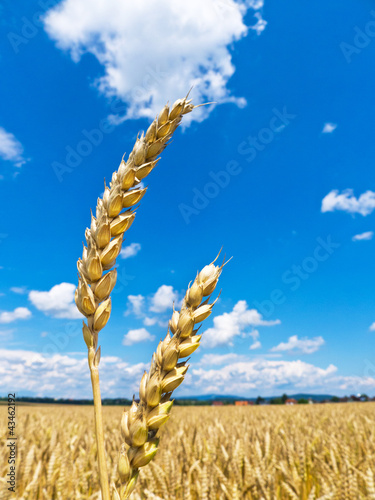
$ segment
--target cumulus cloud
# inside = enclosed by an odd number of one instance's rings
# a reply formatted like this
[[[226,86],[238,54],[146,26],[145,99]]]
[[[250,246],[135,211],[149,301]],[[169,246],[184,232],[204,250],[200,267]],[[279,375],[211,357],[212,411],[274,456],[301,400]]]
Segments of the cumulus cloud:
[[[235,353],[230,353],[226,354],[207,354],[203,355],[200,361],[200,366],[211,365],[223,365],[230,362],[235,362],[242,361],[246,359],[244,355],[242,355]]]
[[[259,358],[251,360],[235,360],[223,366],[212,366],[203,363],[203,357],[198,366],[193,365],[181,387],[181,395],[198,394],[206,393],[231,394],[242,396],[254,396],[258,394],[268,396],[283,392],[290,393],[294,392],[331,393],[337,394],[374,391],[375,387],[375,379],[372,375],[356,376],[343,376],[339,374],[336,366],[332,365],[322,368],[300,360],[294,361],[289,361]]]
[[[375,322],[371,324],[369,328],[370,331],[375,331]]]
[[[372,231],[369,231],[355,235],[352,237],[352,241],[359,241],[366,240],[370,240],[373,238],[374,232]]]
[[[308,363],[301,361],[289,361],[257,359],[249,362],[237,362],[229,364],[219,369],[210,369],[206,370],[202,368],[193,369],[194,376],[199,377],[202,388],[206,385],[215,385],[219,391],[232,392],[242,394],[254,390],[276,389],[280,387],[290,386],[296,388],[309,388],[324,385],[337,372],[337,368],[333,365],[329,365],[326,369],[320,368]],[[375,388],[375,379],[373,382]]]
[[[146,316],[143,321],[145,326],[151,326],[155,325],[158,321],[159,320],[155,317],[148,317]]]
[[[218,345],[233,345],[233,341],[235,337],[244,335],[247,328],[261,326],[271,326],[280,324],[280,320],[268,321],[264,320],[261,314],[255,309],[249,309],[245,299],[237,302],[233,309],[230,313],[225,313],[214,318],[214,326],[205,331],[202,345],[205,347],[214,347]],[[258,335],[257,331],[249,332],[250,337],[252,335],[255,341]]]
[[[292,361],[257,359],[250,361],[244,361],[238,356],[230,354],[233,358],[212,358],[213,363],[208,363],[202,358],[201,363],[192,365],[183,384],[176,392],[177,396],[217,392],[221,394],[237,394],[241,396],[270,395],[280,392],[297,392],[301,391],[333,393],[375,391],[375,378],[371,376],[340,376],[334,364],[323,368],[301,361]],[[48,355],[32,351],[0,349],[0,378],[4,387],[10,386],[22,396],[26,392],[36,396],[43,396],[77,398],[92,398],[87,365],[87,357],[83,354],[60,354]],[[140,380],[145,369],[148,369],[148,363],[129,364],[117,356],[102,356],[101,361],[101,388],[103,397],[129,397],[138,392]]]
[[[141,249],[141,245],[138,243],[133,243],[123,248],[122,249],[120,253],[120,257],[124,259],[126,259],[134,256],[138,254]]]
[[[125,316],[132,314],[143,321],[143,323],[146,327],[157,325],[161,327],[168,327],[168,320],[164,312],[171,310],[174,302],[177,306],[179,303],[179,297],[178,292],[169,285],[161,285],[154,294],[146,296],[140,295],[128,295],[128,307],[124,314]]]
[[[128,307],[126,313],[125,311],[125,315],[131,314],[131,313],[136,315],[138,317],[142,316],[144,314],[145,302],[145,298],[143,295],[139,294],[137,295],[129,295],[128,298]]]
[[[20,307],[16,308],[12,311],[4,311],[0,312],[0,323],[2,324],[6,324],[11,323],[18,320],[22,320],[29,319],[32,315],[31,311],[27,308],[25,307]]]
[[[255,340],[257,341],[254,341],[254,343],[250,345],[249,349],[252,350],[258,349],[261,348],[261,342],[259,340]]]
[[[256,24],[255,24],[250,28],[253,30],[259,35],[264,31],[267,25],[267,23],[263,18],[262,13],[258,11],[254,13],[254,16],[257,20]],[[262,8],[263,2],[258,2],[258,8]]]
[[[299,352],[305,354],[311,354],[317,351],[322,346],[326,343],[321,336],[312,338],[300,338],[296,335],[293,336],[289,337],[288,341],[284,343],[281,343],[270,350],[273,352],[282,352],[286,351],[295,352]]]
[[[27,162],[23,155],[23,146],[16,138],[12,133],[7,132],[4,128],[0,127],[0,157],[4,160],[12,162],[16,167],[20,167]]]
[[[124,336],[122,344],[128,346],[137,343],[148,341],[153,341],[155,338],[155,336],[150,334],[145,328],[141,328],[137,329],[133,329],[129,330],[127,334]]]
[[[173,303],[178,301],[178,293],[174,290],[172,286],[168,285],[161,285],[155,293],[151,299],[150,311],[158,313],[164,312],[169,309],[172,309]]]
[[[54,286],[48,291],[40,291],[32,290],[29,294],[28,298],[35,307],[47,315],[57,318],[78,319],[83,317],[76,307],[74,300],[74,293],[77,286],[73,284],[64,282]]]
[[[43,396],[73,398],[83,398],[92,399],[89,370],[87,368],[87,357],[83,354],[56,354],[52,356],[36,352],[24,350],[14,350],[0,349],[0,378],[4,387],[11,387],[22,396],[27,392],[37,396]],[[130,364],[115,356],[102,356],[100,364],[101,368],[101,385],[102,397],[126,397],[131,398],[132,394],[138,392],[140,380],[148,364],[144,363]]]
[[[362,194],[357,199],[354,195],[352,189],[347,189],[340,194],[338,190],[333,190],[324,197],[322,201],[321,212],[331,212],[337,210],[353,214],[358,213],[364,216],[370,215],[375,208],[375,192],[369,190]]]
[[[135,2],[120,2],[116,0],[65,0],[46,13],[44,24],[46,31],[61,49],[69,51],[74,61],[78,62],[85,53],[91,53],[104,68],[104,75],[97,79],[96,84],[99,90],[107,96],[115,96],[125,103],[115,110],[114,118],[117,122],[127,119],[143,117],[153,118],[168,99],[173,101],[185,95],[189,87],[194,85],[194,102],[214,101],[218,103],[231,102],[243,107],[246,103],[244,98],[233,96],[226,85],[235,71],[230,50],[234,42],[246,36],[249,29],[243,21],[249,10],[256,14],[253,28],[259,35],[264,29],[266,24],[261,15],[263,1],[235,0],[218,1],[214,0],[191,0],[187,2],[179,0],[139,0]],[[200,121],[208,116],[212,107],[206,106],[198,109],[186,118]]]
[[[337,127],[337,124],[329,122],[328,122],[324,124],[322,131],[322,133],[330,133],[334,132]]]

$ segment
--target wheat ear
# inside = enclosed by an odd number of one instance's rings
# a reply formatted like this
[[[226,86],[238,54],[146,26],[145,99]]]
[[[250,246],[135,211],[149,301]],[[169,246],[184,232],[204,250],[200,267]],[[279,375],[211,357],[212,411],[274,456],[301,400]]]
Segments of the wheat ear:
[[[83,250],[82,258],[78,260],[79,283],[75,295],[75,301],[78,309],[87,319],[87,324],[83,321],[83,334],[88,350],[88,362],[90,370],[94,402],[95,421],[100,481],[102,493],[102,500],[110,500],[110,493],[105,452],[100,389],[98,368],[100,360],[100,346],[98,349],[98,333],[106,324],[111,314],[111,303],[110,294],[116,282],[117,272],[113,268],[121,249],[124,232],[128,230],[134,219],[135,213],[131,208],[141,200],[147,189],[139,187],[139,183],[152,171],[158,161],[157,157],[164,149],[181,121],[183,115],[192,111],[195,106],[186,97],[176,101],[171,108],[167,104],[148,128],[147,132],[138,137],[127,161],[122,160],[118,170],[114,172],[109,187],[105,187],[103,198],[98,199],[95,218],[92,214],[91,227],[86,229],[85,236],[87,244]]]
[[[186,361],[178,361],[189,356],[199,347],[202,335],[197,335],[198,329],[194,329],[196,325],[205,319],[211,314],[214,303],[209,303],[209,297],[215,289],[224,264],[220,266],[214,265],[217,258],[212,263],[204,267],[197,275],[192,285],[188,289],[179,312],[174,310],[165,339],[159,343],[156,351],[153,355],[149,372],[145,372],[141,380],[139,392],[140,401],[138,405],[134,399],[130,409],[124,411],[121,422],[121,430],[124,441],[119,455],[118,470],[121,483],[119,492],[113,485],[113,495],[112,500],[126,500],[135,488],[140,468],[148,464],[157,452],[159,440],[156,435],[159,429],[169,418],[169,414],[173,404],[170,400],[172,393],[182,382],[188,369]]]

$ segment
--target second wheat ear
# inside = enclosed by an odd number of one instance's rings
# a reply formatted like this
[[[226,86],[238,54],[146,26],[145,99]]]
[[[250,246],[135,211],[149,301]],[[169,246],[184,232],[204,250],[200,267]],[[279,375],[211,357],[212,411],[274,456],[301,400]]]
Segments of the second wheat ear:
[[[119,169],[113,173],[111,182],[105,188],[103,198],[98,199],[95,216],[91,213],[91,226],[85,230],[86,245],[77,264],[79,280],[75,295],[75,301],[78,309],[87,319],[87,323],[83,322],[83,336],[88,349],[88,362],[90,370],[94,402],[95,428],[102,500],[111,500],[104,439],[101,398],[99,380],[99,368],[101,349],[98,345],[98,333],[107,324],[111,311],[111,293],[117,280],[116,259],[120,253],[124,234],[132,226],[136,212],[131,208],[138,203],[146,193],[147,188],[140,187],[140,183],[155,167],[159,160],[158,155],[164,150],[184,115],[191,112],[195,106],[186,98],[175,101],[171,109],[167,104],[145,133],[139,136],[127,161],[122,160]],[[172,404],[169,400],[173,390],[183,381],[187,368],[179,359],[188,356],[199,346],[200,337],[193,326],[210,315],[213,304],[208,304],[208,299],[201,303],[202,298],[211,294],[215,288],[223,266],[214,266],[215,261],[203,269],[187,292],[180,313],[175,311],[170,322],[170,330],[153,357],[149,374],[143,375],[140,391],[140,405],[134,402],[129,412],[125,413],[121,425],[125,442],[121,448],[118,467],[121,485],[119,492],[113,484],[112,500],[126,500],[135,488],[139,468],[147,464],[156,453],[158,440],[156,434],[160,426],[166,422]]]
[[[183,382],[188,367],[182,359],[191,355],[199,346],[202,335],[198,335],[199,328],[195,329],[196,325],[201,322],[209,316],[216,301],[209,303],[209,297],[215,289],[224,264],[220,266],[214,265],[217,258],[210,264],[205,266],[197,275],[193,283],[186,292],[180,311],[174,310],[165,339],[160,341],[156,351],[153,355],[149,372],[145,372],[140,383],[139,394],[140,401],[138,405],[134,400],[129,411],[124,411],[121,423],[121,430],[124,441],[120,452],[118,470],[121,484],[119,493],[113,486],[113,500],[126,500],[135,488],[140,468],[146,466],[153,458],[157,452],[159,441],[157,434],[159,428],[167,422],[173,403],[170,399],[174,390]]]

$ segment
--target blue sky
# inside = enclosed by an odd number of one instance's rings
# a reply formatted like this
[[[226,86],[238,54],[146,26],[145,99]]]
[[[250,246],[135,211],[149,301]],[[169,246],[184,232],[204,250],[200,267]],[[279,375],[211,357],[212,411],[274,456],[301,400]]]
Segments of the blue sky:
[[[123,245],[110,322],[100,335],[103,396],[132,396],[160,338],[164,336],[173,301],[178,302],[195,272],[213,259],[221,247],[227,256],[234,256],[219,279],[222,294],[206,324],[201,348],[192,357],[189,372],[176,396],[217,392],[250,396],[298,392],[348,394],[362,391],[375,396],[375,263],[374,240],[375,181],[374,104],[375,11],[370,1],[322,2],[293,2],[210,0],[206,2],[140,1],[136,3],[98,0],[33,1],[2,2],[1,19],[0,185],[2,192],[0,239],[0,353],[1,393],[73,397],[91,397],[80,318],[72,299],[77,278],[75,261],[81,255],[84,232],[104,183],[118,166],[124,152],[130,152],[138,131],[145,129],[164,103],[184,96],[191,85],[194,104],[213,101],[218,104],[197,109],[188,117],[146,182],[149,187]]]

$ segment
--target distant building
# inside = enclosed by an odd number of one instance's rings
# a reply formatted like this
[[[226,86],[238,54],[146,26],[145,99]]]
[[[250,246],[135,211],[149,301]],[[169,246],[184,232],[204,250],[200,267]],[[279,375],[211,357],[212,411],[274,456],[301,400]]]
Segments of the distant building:
[[[248,406],[248,401],[235,401],[235,406]]]
[[[361,396],[351,395],[349,399],[349,401],[354,402],[358,402],[360,401],[360,397]]]
[[[288,398],[285,402],[286,405],[293,405],[298,404],[297,400],[293,398]]]
[[[312,398],[309,398],[308,400],[308,404],[314,404],[314,400],[313,402]]]
[[[221,401],[213,401],[212,404],[214,406],[223,406],[223,402]]]

